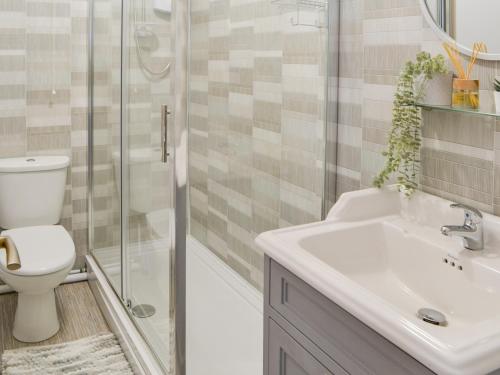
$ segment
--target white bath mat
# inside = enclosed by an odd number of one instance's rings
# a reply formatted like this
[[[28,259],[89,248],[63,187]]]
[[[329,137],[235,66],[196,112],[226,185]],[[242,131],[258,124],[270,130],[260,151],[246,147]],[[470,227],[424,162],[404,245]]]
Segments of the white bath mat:
[[[55,374],[80,375],[95,375],[99,374],[114,375],[133,375],[131,368],[114,334],[103,334],[61,344],[42,346],[37,346],[5,351],[2,356],[2,375],[51,375]]]

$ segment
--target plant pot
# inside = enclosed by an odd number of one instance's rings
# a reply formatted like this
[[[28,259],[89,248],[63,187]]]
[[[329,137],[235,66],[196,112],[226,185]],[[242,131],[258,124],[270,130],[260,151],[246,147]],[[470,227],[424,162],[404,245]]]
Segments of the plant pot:
[[[425,89],[425,93],[421,101],[423,104],[434,105],[450,106],[452,98],[452,91],[453,73],[447,73],[445,74],[439,74],[429,81],[428,81]]]
[[[496,113],[499,114],[500,114],[500,92],[496,91],[495,90],[494,95],[495,103]]]

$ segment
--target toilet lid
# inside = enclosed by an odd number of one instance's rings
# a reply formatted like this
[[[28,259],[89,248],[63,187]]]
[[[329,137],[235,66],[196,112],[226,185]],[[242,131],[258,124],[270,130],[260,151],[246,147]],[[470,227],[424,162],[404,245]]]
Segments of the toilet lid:
[[[8,270],[6,266],[6,256],[4,251],[0,251],[0,267],[6,272],[17,275],[32,276],[48,274],[56,272],[73,265],[75,258],[75,247],[72,239],[66,230],[61,225],[49,225],[47,226],[36,226],[19,228],[3,231],[1,235],[10,237],[16,245],[21,262],[21,269],[14,271]]]

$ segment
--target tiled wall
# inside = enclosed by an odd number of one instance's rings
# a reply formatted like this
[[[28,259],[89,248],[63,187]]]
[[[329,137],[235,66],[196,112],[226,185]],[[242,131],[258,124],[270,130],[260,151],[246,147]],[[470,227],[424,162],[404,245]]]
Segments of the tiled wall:
[[[114,167],[120,163],[120,130],[121,70],[121,0],[94,0],[94,38],[93,123],[93,227],[93,249],[108,248],[116,248],[115,254],[109,254],[111,259],[120,257],[120,197],[117,191],[120,185],[119,174],[119,167]]]
[[[68,175],[62,223],[72,235],[76,245],[78,258],[75,267],[83,266],[83,257],[87,250],[86,179],[86,108],[87,104],[86,77],[86,44],[87,0],[82,0],[0,0],[0,158],[33,155],[68,155],[72,160]]]
[[[312,26],[291,26],[290,18],[296,16],[295,11],[277,6],[277,1],[263,0],[191,0],[191,36],[189,166],[190,188],[190,233],[209,248],[255,286],[261,289],[263,282],[263,254],[255,248],[253,240],[259,232],[284,226],[317,220],[321,217],[324,147],[324,110],[326,59],[326,29]],[[301,22],[324,22],[326,15],[310,10],[301,10]]]
[[[444,53],[438,39],[423,18],[418,0],[341,0],[340,84],[340,97],[338,135],[337,174],[337,196],[343,192],[372,186],[373,177],[382,168],[384,160],[380,153],[385,147],[391,120],[392,101],[399,72],[406,60],[414,58],[419,51],[424,50],[434,53]],[[500,213],[500,172],[500,145],[500,123],[491,118],[440,112],[425,112],[423,124],[422,173],[421,179],[422,189],[451,200],[467,203],[487,212]],[[481,102],[492,101],[491,84],[493,76],[500,73],[500,64],[496,62],[480,61],[474,75],[481,80]]]

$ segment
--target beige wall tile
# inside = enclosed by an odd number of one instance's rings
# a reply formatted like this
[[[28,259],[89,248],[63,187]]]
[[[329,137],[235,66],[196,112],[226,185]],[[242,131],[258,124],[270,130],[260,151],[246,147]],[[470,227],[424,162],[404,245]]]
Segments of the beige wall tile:
[[[194,42],[191,46],[190,151],[190,219],[191,233],[255,286],[261,289],[263,284],[263,255],[254,244],[254,238],[262,231],[296,223],[320,219],[321,212],[323,136],[325,76],[324,68],[326,56],[325,41],[326,30],[309,27],[294,27],[290,25],[290,13],[267,1],[218,1],[196,0],[192,3],[191,28]]]
[[[338,146],[336,178],[337,197],[342,192],[371,186],[373,178],[382,167],[384,160],[381,153],[385,148],[391,121],[392,97],[399,73],[406,60],[413,59],[422,48],[442,52],[438,38],[434,41],[424,40],[425,35],[432,35],[421,14],[419,2],[415,0],[341,0],[342,17],[340,41],[339,122],[343,127]],[[498,161],[496,144],[499,139],[494,120],[477,116],[469,116],[436,111],[423,113],[423,126],[422,131],[424,146],[422,150],[421,185],[423,190],[449,199],[474,205],[488,212],[500,212],[500,197],[496,200],[498,185],[496,167]],[[475,74],[481,79],[482,96],[486,101],[492,77],[498,73],[498,64],[494,62],[480,61]],[[355,129],[360,126],[364,127],[362,133]],[[354,155],[361,155],[360,164]]]
[[[44,154],[63,154],[73,157],[68,175],[63,213],[61,222],[71,234],[76,245],[77,257],[76,267],[81,267],[88,248],[86,234],[86,125],[86,0],[77,0],[53,3],[28,0],[1,0],[0,5],[0,12],[7,12],[16,19],[17,28],[0,28],[0,98],[0,108],[9,107],[0,116],[0,158]],[[47,25],[46,20],[54,16],[52,25]]]

